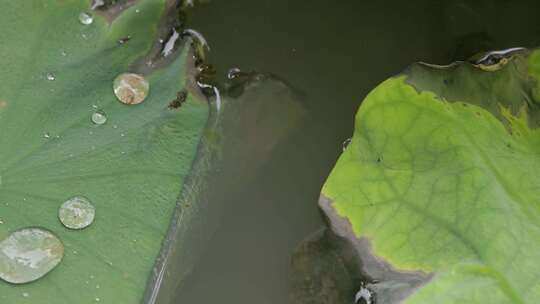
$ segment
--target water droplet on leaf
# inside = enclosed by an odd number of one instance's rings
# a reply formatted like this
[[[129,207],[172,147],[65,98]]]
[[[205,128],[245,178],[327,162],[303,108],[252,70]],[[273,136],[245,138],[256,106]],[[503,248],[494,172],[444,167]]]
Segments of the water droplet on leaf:
[[[64,251],[64,247],[60,240],[50,232],[46,230],[38,228],[24,228],[14,232],[6,239],[0,242],[0,278],[10,283],[17,284],[32,282],[44,276],[58,265],[62,259]]]
[[[149,84],[147,80],[142,76],[137,74],[129,73],[123,73],[116,77],[113,84],[114,92],[116,96],[122,103],[131,105],[134,104],[138,104],[144,101],[147,96],[149,92]]]
[[[104,112],[100,111],[97,111],[92,114],[91,119],[94,124],[101,125],[105,124],[107,120],[106,114]]]
[[[77,196],[69,199],[60,206],[59,213],[59,218],[64,226],[70,229],[82,229],[88,227],[93,221],[95,217],[95,209],[91,202],[87,198],[79,196]]]
[[[79,16],[79,21],[84,25],[89,25],[93,23],[93,19],[92,15],[88,14],[89,13],[81,12]]]

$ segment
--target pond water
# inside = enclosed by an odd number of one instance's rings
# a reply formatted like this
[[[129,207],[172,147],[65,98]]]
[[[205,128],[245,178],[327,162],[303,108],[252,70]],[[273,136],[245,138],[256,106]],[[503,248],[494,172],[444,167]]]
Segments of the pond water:
[[[476,1],[401,1],[327,0],[294,1],[288,0],[213,0],[196,2],[194,7],[188,11],[188,26],[202,33],[209,42],[211,49],[208,60],[218,71],[218,81],[224,81],[229,68],[237,67],[244,71],[254,70],[273,74],[286,81],[291,87],[300,92],[306,119],[289,137],[278,145],[255,172],[238,181],[242,186],[230,192],[223,198],[225,207],[218,229],[190,278],[177,293],[175,303],[265,304],[288,303],[288,271],[291,254],[301,241],[325,225],[316,204],[321,187],[341,152],[342,143],[352,135],[354,115],[361,101],[372,88],[385,79],[403,70],[410,62],[421,61],[442,64],[465,59],[481,51],[519,46],[531,47],[540,45],[540,18],[536,17],[540,5],[535,1],[480,0]],[[267,115],[276,115],[269,106]]]

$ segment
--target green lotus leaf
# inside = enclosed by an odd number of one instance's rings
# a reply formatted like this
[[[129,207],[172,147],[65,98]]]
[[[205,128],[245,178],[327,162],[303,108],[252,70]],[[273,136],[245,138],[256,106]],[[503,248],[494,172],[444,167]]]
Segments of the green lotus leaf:
[[[161,54],[160,38],[166,39],[171,28],[164,17],[174,6],[174,1],[156,0],[122,1],[108,10],[100,8],[92,12],[89,0],[27,0],[23,1],[3,1],[0,5],[0,142],[0,241],[11,233],[25,227],[40,227],[55,234],[65,246],[62,263],[43,278],[29,284],[15,285],[0,281],[0,303],[140,303],[166,233],[185,179],[191,169],[209,114],[208,102],[190,89],[192,60],[189,48],[177,44],[177,51],[164,58]],[[95,220],[87,229],[70,231],[58,220],[58,211],[63,202],[75,195],[89,199],[95,208]],[[141,73],[150,83],[149,95],[140,105],[127,105],[118,101],[113,91],[113,80],[122,73]],[[169,107],[181,90],[188,90],[187,99],[179,108]],[[108,120],[103,124],[92,123],[92,115],[101,110]],[[94,22],[80,22],[79,17],[82,12],[91,13]]]
[[[540,74],[540,51],[523,51],[512,54],[492,67],[462,62],[443,67],[424,64],[414,64],[403,73],[383,82],[365,98],[356,116],[354,136],[323,187],[320,204],[329,218],[333,230],[353,243],[362,262],[362,271],[370,278],[368,286],[376,293],[377,303],[537,303],[540,298],[540,166],[540,147],[538,82]]]

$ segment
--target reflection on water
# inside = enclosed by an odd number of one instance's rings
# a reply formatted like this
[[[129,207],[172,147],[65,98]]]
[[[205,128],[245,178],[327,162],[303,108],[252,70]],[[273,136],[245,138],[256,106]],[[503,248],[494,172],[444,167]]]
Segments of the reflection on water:
[[[265,304],[288,303],[288,273],[291,253],[303,239],[324,225],[316,206],[321,186],[342,150],[342,144],[352,133],[354,115],[361,100],[376,84],[402,70],[411,62],[422,61],[442,64],[465,59],[481,51],[519,46],[527,47],[540,45],[540,20],[537,16],[538,1],[479,0],[434,1],[430,0],[406,1],[321,0],[301,1],[279,0],[211,0],[197,3],[188,14],[190,27],[203,33],[213,47],[208,59],[216,67],[220,81],[224,81],[230,68],[237,67],[243,71],[258,70],[278,75],[306,95],[301,98],[306,117],[285,140],[279,143],[256,171],[248,176],[234,177],[240,185],[223,197],[225,207],[219,228],[187,283],[178,291],[175,303]],[[277,95],[269,99],[268,107],[253,122],[283,113],[272,109],[272,100],[281,98]],[[271,129],[259,134],[256,144],[263,144]],[[311,303],[330,303],[315,299]]]

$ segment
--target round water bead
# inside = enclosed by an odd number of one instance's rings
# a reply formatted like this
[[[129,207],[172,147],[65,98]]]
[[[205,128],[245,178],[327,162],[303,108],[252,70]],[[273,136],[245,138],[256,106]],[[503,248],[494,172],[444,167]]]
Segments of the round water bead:
[[[132,73],[124,73],[117,76],[113,82],[113,86],[114,92],[116,96],[122,103],[131,105],[134,104],[138,104],[144,101],[147,96],[149,92],[149,84],[147,80],[141,75]]]
[[[107,120],[107,118],[106,114],[102,111],[97,111],[92,114],[91,119],[94,124],[101,125],[105,124]]]
[[[44,276],[58,265],[63,257],[64,251],[64,247],[60,240],[49,231],[39,228],[26,228],[15,231],[4,240],[0,242],[0,278],[10,283],[17,284],[32,282]]]
[[[62,224],[66,227],[70,229],[82,229],[88,227],[93,221],[95,217],[95,209],[91,202],[87,198],[79,196],[76,196],[69,199],[62,204],[59,210],[59,218]]]
[[[88,25],[92,24],[93,21],[93,17],[89,14],[85,12],[81,12],[79,16],[79,21],[84,25]]]

